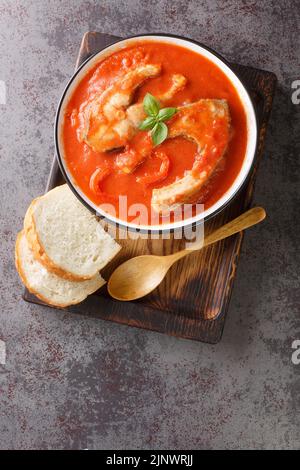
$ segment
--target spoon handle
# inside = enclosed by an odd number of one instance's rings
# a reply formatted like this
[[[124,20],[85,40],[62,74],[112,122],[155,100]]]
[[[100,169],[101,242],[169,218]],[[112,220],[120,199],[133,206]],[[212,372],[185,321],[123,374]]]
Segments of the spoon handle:
[[[228,223],[222,226],[206,237],[205,236],[204,242],[201,248],[197,248],[194,252],[200,250],[205,247],[239,232],[248,228],[262,221],[266,217],[266,213],[264,209],[260,207],[254,207]],[[173,254],[169,256],[171,264],[194,251],[191,248],[190,250],[183,250]]]
[[[228,223],[222,226],[206,237],[205,238],[203,247],[210,245],[248,228],[260,222],[265,219],[266,213],[264,209],[260,207],[254,207]]]

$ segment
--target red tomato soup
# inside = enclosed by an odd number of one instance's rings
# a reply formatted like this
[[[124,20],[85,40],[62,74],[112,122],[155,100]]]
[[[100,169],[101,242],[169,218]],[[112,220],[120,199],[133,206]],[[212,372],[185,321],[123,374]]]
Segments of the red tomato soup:
[[[247,141],[247,127],[245,111],[234,87],[221,70],[207,59],[192,51],[178,46],[161,43],[144,42],[117,52],[100,62],[83,78],[73,93],[65,111],[62,135],[67,166],[76,183],[87,197],[97,205],[109,203],[114,207],[116,216],[120,218],[118,196],[127,196],[127,205],[144,204],[150,212],[154,192],[163,188],[171,188],[165,194],[174,191],[172,184],[179,181],[188,173],[195,187],[195,194],[176,193],[171,202],[183,203],[189,201],[203,203],[205,210],[214,204],[232,185],[240,170],[245,156]],[[169,137],[156,147],[152,141],[151,130],[139,130],[140,124],[146,117],[142,103],[147,92],[153,95],[163,107],[176,107],[177,113],[165,122],[169,130]],[[220,109],[204,100],[226,100],[220,102]],[[181,77],[183,83],[176,88],[176,78]],[[224,116],[225,104],[229,118],[226,124]],[[157,67],[153,72],[150,67],[143,69],[151,64]],[[133,215],[127,217],[127,222],[135,219]],[[130,108],[136,114],[132,121]],[[192,112],[197,101],[196,113]],[[200,177],[203,181],[197,186]]]

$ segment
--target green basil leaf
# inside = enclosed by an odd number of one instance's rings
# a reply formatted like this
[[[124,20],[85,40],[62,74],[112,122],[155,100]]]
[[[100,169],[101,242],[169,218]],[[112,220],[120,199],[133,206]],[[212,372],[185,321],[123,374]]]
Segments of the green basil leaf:
[[[139,129],[142,130],[149,130],[153,128],[154,127],[156,123],[156,119],[154,117],[150,116],[146,117],[143,122],[139,125]]]
[[[160,105],[158,101],[154,96],[149,93],[147,93],[144,98],[143,103],[144,109],[146,114],[150,115],[148,116],[156,117],[159,111],[160,107]]]
[[[158,122],[154,127],[151,133],[153,143],[156,146],[160,144],[167,138],[168,134],[168,128],[166,124],[162,122]]]
[[[160,121],[165,121],[171,118],[177,111],[177,109],[173,107],[167,107],[169,108],[164,108],[159,111],[157,118]]]

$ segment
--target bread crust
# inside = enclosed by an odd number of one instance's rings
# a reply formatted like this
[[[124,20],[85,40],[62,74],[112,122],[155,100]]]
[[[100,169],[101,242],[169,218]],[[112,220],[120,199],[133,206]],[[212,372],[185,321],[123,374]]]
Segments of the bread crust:
[[[21,256],[19,252],[20,250],[20,244],[22,236],[26,234],[23,229],[22,231],[18,233],[15,246],[15,265],[22,282],[29,292],[38,297],[41,301],[50,306],[58,308],[67,308],[68,306],[75,305],[80,303],[85,299],[74,302],[68,303],[57,303],[50,300],[43,296],[30,285],[22,268],[21,260]]]
[[[71,281],[77,281],[77,282],[89,280],[93,278],[95,274],[91,276],[79,276],[65,270],[58,266],[50,259],[46,253],[40,240],[37,233],[34,218],[32,213],[35,203],[44,196],[37,198],[33,200],[28,209],[25,216],[24,221],[24,229],[27,240],[31,250],[36,260],[42,264],[48,271],[64,279]]]
[[[37,297],[43,302],[51,306],[59,308],[65,308],[69,306],[70,305],[74,305],[74,303],[70,304],[65,304],[53,303],[43,296],[32,287],[29,283],[23,270],[21,265],[19,252],[20,246],[20,242],[24,232],[22,231],[18,233],[15,246],[15,265],[18,273],[24,286],[28,289],[28,291]]]

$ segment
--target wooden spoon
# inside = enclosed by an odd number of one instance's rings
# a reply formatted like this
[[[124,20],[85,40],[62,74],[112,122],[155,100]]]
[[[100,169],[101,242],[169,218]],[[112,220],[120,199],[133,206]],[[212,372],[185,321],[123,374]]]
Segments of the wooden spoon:
[[[258,223],[264,219],[266,215],[265,210],[260,207],[256,207],[249,210],[235,219],[216,230],[205,238],[202,247],[195,249],[183,250],[167,256],[144,255],[132,258],[123,263],[114,271],[109,280],[108,285],[108,291],[111,296],[117,300],[128,301],[134,300],[145,296],[155,289],[161,282],[172,265],[180,259],[196,251],[250,227]]]

